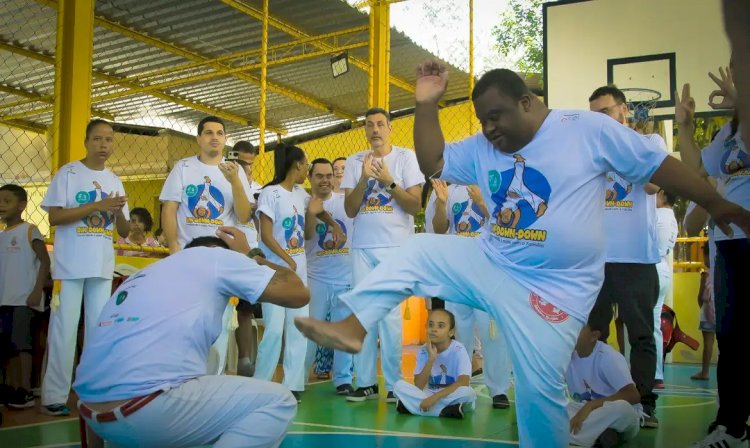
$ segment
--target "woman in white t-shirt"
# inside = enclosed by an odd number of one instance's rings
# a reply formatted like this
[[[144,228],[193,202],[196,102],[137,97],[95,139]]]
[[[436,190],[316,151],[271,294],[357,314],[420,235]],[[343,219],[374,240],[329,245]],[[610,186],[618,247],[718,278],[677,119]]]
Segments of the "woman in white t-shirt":
[[[455,317],[451,312],[444,309],[435,309],[430,312],[427,324],[428,341],[418,352],[413,384],[400,380],[394,384],[394,395],[398,398],[397,409],[398,413],[463,419],[464,412],[474,409],[476,394],[470,386],[471,362],[465,347],[454,339],[455,329]]]
[[[334,228],[335,238],[341,238],[340,226],[323,209],[323,202],[319,199],[310,200],[309,194],[300,186],[306,179],[309,163],[304,151],[298,147],[281,145],[274,150],[275,175],[273,180],[263,188],[258,199],[257,213],[260,227],[260,247],[269,260],[276,264],[287,265],[307,284],[307,270],[305,248],[306,223],[314,225],[316,216]],[[292,391],[299,402],[305,384],[306,376],[304,365],[307,343],[305,338],[294,325],[294,316],[309,316],[308,306],[297,309],[288,309],[263,302],[262,307],[265,331],[258,349],[255,378],[272,380],[281,350],[282,337],[285,333],[284,372],[283,384]],[[307,231],[313,232],[314,228]]]

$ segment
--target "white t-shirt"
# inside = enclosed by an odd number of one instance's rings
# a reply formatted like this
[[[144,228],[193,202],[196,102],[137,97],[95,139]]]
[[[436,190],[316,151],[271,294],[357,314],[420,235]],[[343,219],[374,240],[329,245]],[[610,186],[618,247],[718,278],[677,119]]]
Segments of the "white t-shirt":
[[[472,370],[471,361],[466,349],[460,342],[453,340],[448,348],[444,351],[438,354],[434,363],[433,363],[429,381],[426,388],[432,391],[437,391],[450,385],[456,382],[461,375],[471,376]],[[426,346],[422,346],[417,355],[417,360],[414,374],[415,376],[423,371],[427,363],[429,356]]]
[[[565,377],[569,392],[575,402],[584,402],[611,396],[629,384],[634,384],[626,361],[623,355],[605,343],[597,341],[594,350],[588,357],[582,358],[574,351]]]
[[[40,263],[32,247],[33,240],[44,241],[43,237],[36,226],[25,221],[13,227],[0,231],[0,306],[26,306],[26,300],[36,284]],[[44,304],[41,304],[37,309],[43,311]]]
[[[309,195],[300,185],[295,185],[291,192],[278,185],[264,187],[259,196],[257,212],[258,216],[262,213],[271,219],[273,223],[273,237],[287,254],[294,259],[299,272],[304,272],[306,264],[304,231],[305,227],[305,218],[307,206],[309,202]],[[260,240],[260,246],[269,261],[284,266],[288,265]]]
[[[251,218],[247,223],[238,223],[237,227],[241,229],[245,235],[251,248],[256,248],[259,246],[258,233],[254,220]],[[262,186],[253,180],[250,184],[250,195],[247,197],[251,204],[256,204],[257,202],[254,196],[256,193],[260,193]]]
[[[671,274],[672,269],[669,256],[672,252],[674,248],[678,234],[678,226],[673,209],[669,208],[656,208],[656,221],[657,237],[660,261],[657,264],[657,270],[662,278],[666,274]]]
[[[750,155],[745,144],[741,139],[740,131],[731,136],[731,123],[727,123],[719,132],[709,146],[702,151],[702,161],[708,175],[715,177],[722,186],[723,197],[728,200],[746,209],[750,209]],[[744,239],[749,237],[738,226],[731,224],[733,235],[730,239],[722,230],[717,228],[715,233],[716,241],[720,241],[732,239]]]
[[[488,220],[484,215],[481,207],[472,200],[469,195],[467,186],[452,184],[448,186],[448,199],[446,205],[446,214],[449,223],[448,234],[472,237],[479,236]],[[437,198],[434,189],[430,196],[425,212],[425,217],[426,229],[428,233],[435,233],[432,222],[435,215],[435,211],[437,202]]]
[[[182,248],[195,238],[203,236],[215,236],[219,226],[236,226],[238,221],[233,208],[234,204],[231,184],[225,177],[217,165],[208,165],[200,161],[196,155],[179,161],[175,164],[163,187],[159,198],[162,202],[170,201],[179,203],[177,214],[178,242]],[[240,169],[239,176],[247,196],[252,197],[249,184],[245,172]]]
[[[353,220],[347,216],[344,207],[344,193],[332,193],[331,197],[323,202],[324,208],[339,225],[346,236],[346,242],[335,247],[332,237],[332,232],[328,225],[317,219],[314,238],[307,241],[305,246],[307,258],[307,273],[309,278],[335,285],[350,285],[352,281],[352,268],[350,254]]]
[[[74,388],[83,402],[102,402],[132,398],[175,387],[191,379],[205,375],[210,348],[222,331],[224,323],[222,319],[229,298],[234,296],[252,303],[256,302],[270,281],[274,271],[239,253],[220,248],[195,247],[181,251],[144,268],[124,282],[107,302],[96,325],[86,343],[76,374]]]
[[[635,184],[648,181],[667,155],[633,131],[602,114],[592,112],[552,110],[530,143],[514,154],[501,153],[481,133],[447,146],[444,153],[443,180],[464,185],[478,184],[491,215],[487,229],[480,237],[480,246],[492,260],[521,284],[557,308],[585,322],[603,283],[605,254],[604,208],[600,205],[605,193],[605,173],[616,170]]]
[[[414,233],[414,223],[413,216],[404,211],[386,190],[387,186],[374,179],[369,179],[365,191],[362,204],[357,215],[354,219],[354,224],[357,229],[353,237],[352,248],[358,249],[365,248],[396,247],[400,246],[404,240]],[[404,190],[424,183],[424,177],[421,172],[414,152],[397,146],[392,146],[391,152],[383,158],[396,184]],[[341,186],[342,189],[354,189],[359,181],[362,171],[362,166],[365,156],[372,151],[368,150],[351,155],[346,161],[344,176]]]
[[[659,260],[656,230],[656,194],[648,195],[644,189],[645,184],[632,184],[615,171],[607,172],[607,185],[606,189],[604,222],[606,234],[606,261],[612,263],[627,263],[656,264]],[[652,134],[641,137],[646,141],[656,145],[659,149],[666,150],[666,145],[661,137],[657,134]]]
[[[57,226],[54,239],[54,251],[53,278],[57,280],[92,278],[112,278],[114,269],[114,254],[113,243],[114,215],[110,213],[95,212],[76,222]],[[54,177],[40,206],[47,212],[52,207],[75,208],[88,203],[100,201],[112,194],[125,195],[125,189],[118,176],[108,169],[98,171],[89,169],[79,160],[63,166]],[[124,216],[129,216],[129,209],[127,203],[122,209]]]

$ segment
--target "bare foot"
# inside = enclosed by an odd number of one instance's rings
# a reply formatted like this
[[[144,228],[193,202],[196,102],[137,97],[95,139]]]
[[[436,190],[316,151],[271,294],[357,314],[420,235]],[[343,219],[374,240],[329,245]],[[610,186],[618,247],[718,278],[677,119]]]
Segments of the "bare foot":
[[[701,372],[700,372],[691,376],[690,378],[694,380],[709,380],[709,375],[705,373]]]
[[[295,317],[295,326],[309,339],[322,346],[350,353],[357,353],[361,350],[364,337],[366,333],[364,329],[357,319],[353,315],[348,318],[339,322],[328,322],[302,317]]]

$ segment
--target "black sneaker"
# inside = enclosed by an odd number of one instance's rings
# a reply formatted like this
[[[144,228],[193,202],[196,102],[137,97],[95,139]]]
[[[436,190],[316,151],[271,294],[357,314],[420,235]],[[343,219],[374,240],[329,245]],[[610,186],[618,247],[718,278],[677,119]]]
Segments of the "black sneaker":
[[[351,384],[343,384],[336,387],[336,393],[339,395],[348,395],[354,392],[354,390]]]
[[[297,402],[297,403],[301,403],[301,392],[297,391],[291,391],[291,392],[295,398]]]
[[[493,408],[498,409],[506,409],[510,407],[509,399],[508,399],[507,395],[503,394],[498,394],[500,395],[495,395],[492,399],[492,404]]]
[[[613,428],[609,428],[604,430],[597,439],[594,446],[601,448],[611,448],[616,446],[619,442],[619,435]]]
[[[392,391],[389,391],[387,394],[386,399],[386,403],[395,403],[399,401]]]
[[[35,405],[35,401],[33,393],[22,388],[18,388],[10,398],[7,403],[9,408],[18,409],[24,409],[32,407]]]
[[[70,409],[64,404],[51,404],[53,405],[43,406],[41,410],[43,413],[52,416],[70,416]]]
[[[402,401],[398,400],[397,399],[396,405],[396,409],[398,413],[407,415],[411,415],[411,413],[405,406]]]
[[[379,399],[378,386],[376,385],[366,387],[360,387],[346,396],[346,401],[359,402],[367,400]]]
[[[463,403],[458,403],[460,404],[455,404],[447,406],[442,410],[439,416],[445,418],[464,419],[463,407]]]

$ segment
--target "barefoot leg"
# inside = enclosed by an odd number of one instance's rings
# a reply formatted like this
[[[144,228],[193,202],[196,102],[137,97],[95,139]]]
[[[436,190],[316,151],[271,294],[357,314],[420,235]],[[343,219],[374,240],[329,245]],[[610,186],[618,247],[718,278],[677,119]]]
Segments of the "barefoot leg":
[[[355,353],[360,352],[366,331],[354,314],[350,316],[343,320],[338,322],[329,322],[317,320],[309,318],[299,317],[295,317],[295,325],[307,338],[322,346],[350,353]]]

